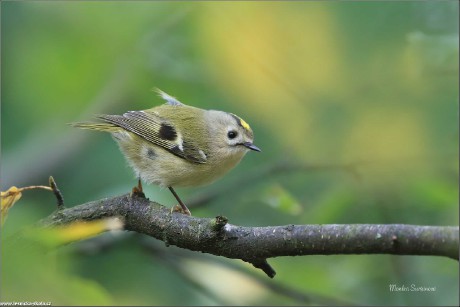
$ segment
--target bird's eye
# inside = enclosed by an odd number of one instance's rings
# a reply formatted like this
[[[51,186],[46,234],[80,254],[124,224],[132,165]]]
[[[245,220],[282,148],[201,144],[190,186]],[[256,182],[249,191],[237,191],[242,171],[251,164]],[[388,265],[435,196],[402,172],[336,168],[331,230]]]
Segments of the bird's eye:
[[[237,132],[232,130],[233,131],[229,131],[227,134],[228,138],[231,139],[233,139],[238,136]]]

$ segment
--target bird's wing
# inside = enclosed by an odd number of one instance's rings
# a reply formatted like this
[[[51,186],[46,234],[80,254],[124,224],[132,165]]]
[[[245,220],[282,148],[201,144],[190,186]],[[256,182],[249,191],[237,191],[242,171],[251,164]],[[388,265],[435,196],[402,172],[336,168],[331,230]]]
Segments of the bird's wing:
[[[122,128],[137,135],[150,142],[167,150],[173,154],[188,161],[195,163],[206,163],[207,158],[203,151],[191,142],[187,142],[171,123],[157,115],[151,112],[137,111],[130,111],[122,115],[99,115],[98,118]]]

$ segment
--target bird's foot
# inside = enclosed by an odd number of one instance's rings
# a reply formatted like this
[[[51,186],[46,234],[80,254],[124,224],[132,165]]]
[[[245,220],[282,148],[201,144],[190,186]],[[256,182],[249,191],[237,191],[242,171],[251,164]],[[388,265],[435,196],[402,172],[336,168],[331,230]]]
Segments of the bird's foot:
[[[138,197],[145,198],[145,194],[143,193],[143,189],[142,184],[140,178],[138,181],[138,185],[132,188],[131,197]]]
[[[191,216],[191,214],[190,210],[186,207],[185,208],[180,205],[176,205],[171,208],[171,213],[176,212],[181,213],[186,215]]]

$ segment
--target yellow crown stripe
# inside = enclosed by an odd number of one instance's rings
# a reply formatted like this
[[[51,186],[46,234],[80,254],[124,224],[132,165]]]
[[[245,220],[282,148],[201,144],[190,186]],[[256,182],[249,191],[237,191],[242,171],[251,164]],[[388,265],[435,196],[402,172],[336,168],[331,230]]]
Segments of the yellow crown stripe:
[[[251,129],[248,123],[246,122],[242,119],[236,115],[232,113],[228,113],[232,116],[237,120],[238,124],[242,126],[245,129],[249,131],[251,131]]]
[[[244,120],[240,118],[241,124],[246,130],[251,130],[251,129],[248,123],[244,121]]]

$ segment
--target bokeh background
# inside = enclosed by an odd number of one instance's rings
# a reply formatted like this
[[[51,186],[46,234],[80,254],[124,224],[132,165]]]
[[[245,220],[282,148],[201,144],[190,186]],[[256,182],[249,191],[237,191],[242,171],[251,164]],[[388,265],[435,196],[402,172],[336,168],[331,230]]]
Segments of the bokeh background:
[[[234,112],[251,124],[261,153],[249,153],[237,168],[221,180],[207,187],[176,190],[186,202],[216,194],[211,201],[192,208],[193,215],[201,217],[227,216],[232,224],[252,226],[295,224],[372,223],[399,223],[429,225],[458,225],[458,157],[459,9],[457,1],[387,2],[1,2],[1,189],[47,183],[49,175],[53,175],[69,206],[129,192],[136,181],[115,143],[105,134],[74,129],[66,123],[92,119],[94,114],[115,114],[149,108],[163,103],[151,89],[157,87],[190,105]],[[18,255],[14,261],[2,262],[2,301],[49,301],[56,305],[303,305],[307,304],[424,305],[459,305],[458,262],[442,258],[380,255],[284,257],[269,260],[278,273],[273,281],[246,263],[182,250],[139,235],[114,232],[64,247],[37,262],[32,255]],[[5,238],[55,211],[55,199],[50,192],[36,190],[25,192],[22,199],[11,209],[1,236]],[[149,198],[171,207],[175,202],[169,191],[150,186],[144,188]],[[436,287],[436,292],[389,292],[389,284]],[[285,163],[299,166],[283,173],[273,167]]]

